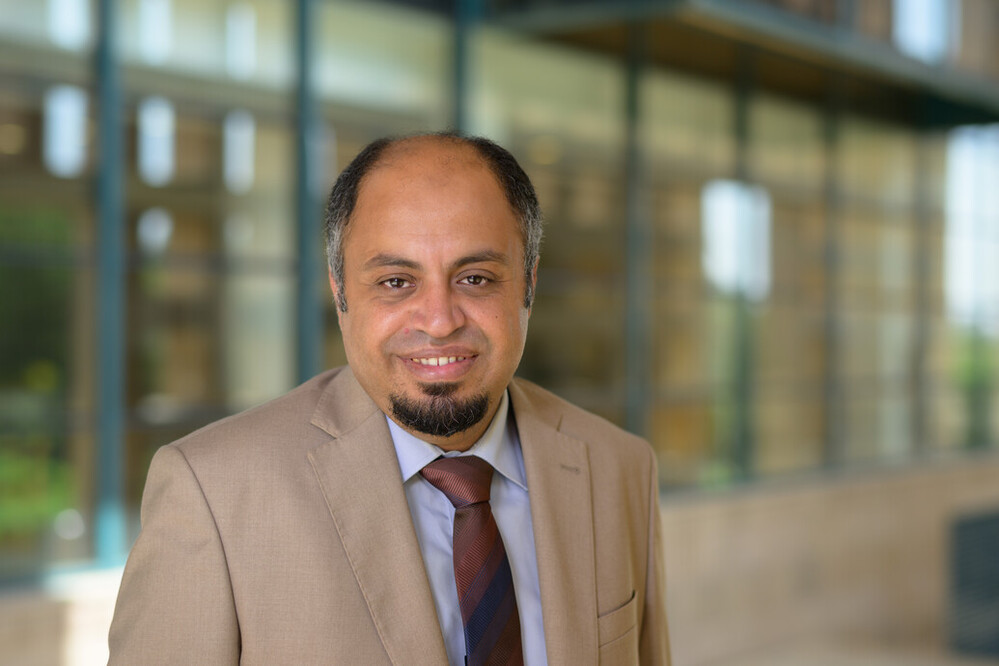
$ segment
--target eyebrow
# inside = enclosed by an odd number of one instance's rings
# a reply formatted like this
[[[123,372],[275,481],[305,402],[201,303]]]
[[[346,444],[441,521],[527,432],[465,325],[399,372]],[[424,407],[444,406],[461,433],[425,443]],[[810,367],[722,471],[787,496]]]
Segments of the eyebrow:
[[[451,267],[455,269],[463,267],[470,264],[479,263],[505,263],[509,260],[504,253],[490,250],[486,250],[481,252],[458,259]]]
[[[370,258],[364,263],[363,268],[368,269],[382,267],[397,267],[413,269],[417,269],[421,266],[416,262],[397,255],[383,253],[379,253]]]
[[[401,256],[387,253],[378,253],[364,263],[363,268],[368,269],[383,267],[397,267],[417,270],[422,267],[418,262]],[[508,259],[506,254],[491,250],[486,250],[460,258],[451,264],[451,269],[458,269],[470,264],[491,262],[500,263],[507,263]]]

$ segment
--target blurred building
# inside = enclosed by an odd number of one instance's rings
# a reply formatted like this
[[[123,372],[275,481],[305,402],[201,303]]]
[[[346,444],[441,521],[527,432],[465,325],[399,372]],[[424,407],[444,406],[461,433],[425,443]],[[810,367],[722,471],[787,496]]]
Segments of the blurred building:
[[[990,0],[418,0],[391,2],[340,0],[0,0],[0,662],[49,664],[100,661],[115,575],[138,529],[138,507],[148,463],[156,448],[212,420],[280,394],[311,374],[345,361],[326,283],[319,223],[323,194],[340,167],[375,136],[452,126],[487,135],[514,151],[536,184],[547,221],[536,308],[520,373],[648,438],[659,454],[674,654],[677,664],[948,663],[964,654],[999,660],[999,188],[999,4]]]

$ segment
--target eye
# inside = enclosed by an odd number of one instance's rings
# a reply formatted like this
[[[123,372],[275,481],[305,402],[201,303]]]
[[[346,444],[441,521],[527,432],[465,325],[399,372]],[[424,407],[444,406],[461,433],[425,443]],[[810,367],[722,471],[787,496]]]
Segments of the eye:
[[[471,286],[481,286],[487,283],[489,279],[481,275],[473,274],[462,278],[461,282],[462,282]]]
[[[391,289],[401,289],[411,285],[411,283],[403,278],[399,277],[393,277],[385,280],[380,283],[384,285]]]

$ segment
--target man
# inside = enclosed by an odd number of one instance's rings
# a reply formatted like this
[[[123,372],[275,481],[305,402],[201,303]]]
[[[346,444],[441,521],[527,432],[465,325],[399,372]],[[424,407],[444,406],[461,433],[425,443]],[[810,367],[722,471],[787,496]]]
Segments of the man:
[[[541,219],[533,187],[510,153],[486,140],[440,134],[376,141],[359,154],[334,184],[326,217],[330,278],[349,365],[319,375],[281,398],[201,430],[158,451],[150,468],[142,506],[143,527],[126,568],[110,634],[111,663],[381,664],[508,663],[593,664],[668,663],[655,463],[648,444],[512,375],[522,355],[536,281]]]

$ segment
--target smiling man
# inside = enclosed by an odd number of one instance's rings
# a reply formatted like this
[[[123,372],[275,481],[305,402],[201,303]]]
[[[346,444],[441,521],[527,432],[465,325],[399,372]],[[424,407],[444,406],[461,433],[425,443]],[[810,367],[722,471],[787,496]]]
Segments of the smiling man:
[[[379,159],[364,179],[348,224],[344,219],[342,262],[334,261],[331,276],[347,358],[357,380],[381,410],[402,426],[444,450],[466,450],[481,437],[495,412],[522,355],[535,279],[541,220],[535,210],[526,212],[532,219],[523,229],[495,174],[474,147],[436,137],[418,137],[391,146],[378,142],[358,158],[363,161]],[[330,247],[331,256],[342,250]]]
[[[111,663],[668,664],[655,462],[647,443],[513,375],[523,352],[534,297],[542,220],[532,185],[510,153],[486,139],[436,134],[374,141],[336,179],[326,213],[329,274],[349,366],[325,372],[281,398],[203,429],[157,452],[149,472],[142,508],[142,530],[127,564],[110,635]]]

